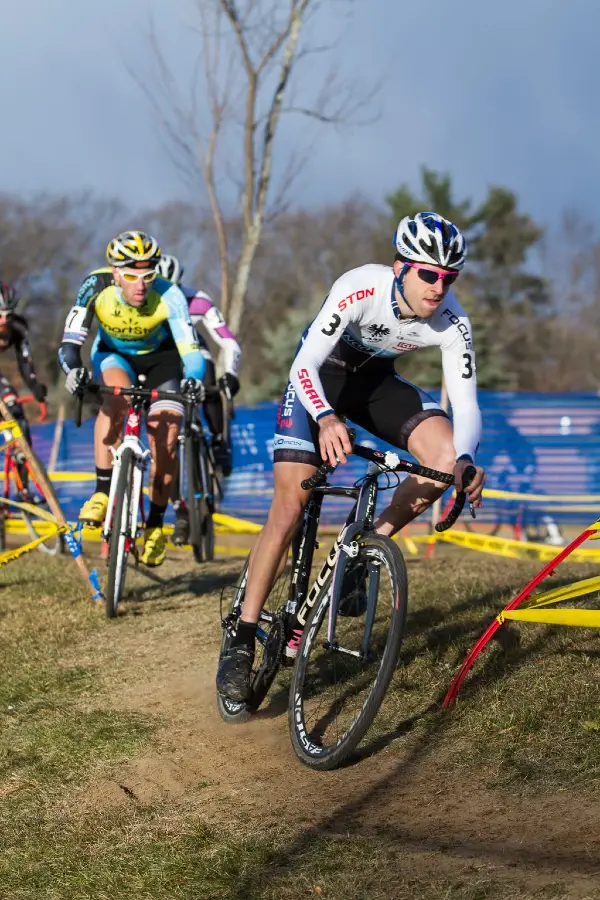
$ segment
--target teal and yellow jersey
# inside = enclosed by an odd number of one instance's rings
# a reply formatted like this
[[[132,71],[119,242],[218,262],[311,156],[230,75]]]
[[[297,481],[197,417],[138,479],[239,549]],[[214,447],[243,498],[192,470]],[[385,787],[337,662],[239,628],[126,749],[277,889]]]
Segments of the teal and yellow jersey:
[[[101,268],[90,273],[79,290],[75,304],[67,316],[59,357],[61,367],[66,373],[82,365],[80,351],[87,338],[94,319],[98,320],[98,332],[95,342],[96,348],[132,356],[155,353],[175,345],[183,363],[184,377],[201,378],[205,364],[190,317],[187,299],[179,287],[160,277],[155,279],[141,307],[134,307],[126,303],[120,289],[115,283],[110,268]]]

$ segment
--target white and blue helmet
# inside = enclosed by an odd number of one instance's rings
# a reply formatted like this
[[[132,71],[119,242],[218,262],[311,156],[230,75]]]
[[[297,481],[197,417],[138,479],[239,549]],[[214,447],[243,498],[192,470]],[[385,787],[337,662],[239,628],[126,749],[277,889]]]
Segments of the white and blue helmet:
[[[460,230],[451,222],[434,212],[419,212],[412,218],[408,215],[400,221],[393,239],[395,248],[402,258],[411,262],[419,262],[444,268],[460,270],[464,266],[467,252],[465,239]]]
[[[167,254],[163,254],[160,259],[156,267],[156,271],[158,275],[176,284],[179,284],[182,278],[184,270],[178,259],[175,256]]]

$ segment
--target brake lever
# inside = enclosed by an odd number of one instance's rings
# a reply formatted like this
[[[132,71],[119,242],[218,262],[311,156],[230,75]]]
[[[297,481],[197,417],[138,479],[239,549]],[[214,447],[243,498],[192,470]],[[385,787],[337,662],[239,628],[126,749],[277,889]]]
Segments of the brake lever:
[[[473,465],[468,465],[465,469],[462,475],[462,487],[463,491],[466,491],[467,486],[473,479],[477,473],[476,467]],[[474,519],[476,518],[476,512],[474,504],[469,500],[469,509],[471,517]]]

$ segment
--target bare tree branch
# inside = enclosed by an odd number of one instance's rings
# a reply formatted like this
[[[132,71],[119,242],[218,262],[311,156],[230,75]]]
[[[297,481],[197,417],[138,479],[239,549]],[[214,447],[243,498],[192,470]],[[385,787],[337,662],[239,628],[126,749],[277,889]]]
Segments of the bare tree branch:
[[[360,109],[363,91],[342,82],[337,71],[327,74],[316,98],[308,99],[304,80],[299,85],[299,97],[293,97],[294,76],[308,57],[322,56],[335,48],[321,39],[316,16],[333,5],[329,0],[212,0],[195,0],[196,24],[189,27],[189,35],[199,34],[201,50],[194,62],[193,86],[186,96],[179,88],[153,28],[149,42],[156,68],[156,79],[144,78],[129,70],[131,76],[151,105],[168,146],[170,157],[191,183],[202,177],[214,221],[221,273],[221,306],[234,330],[239,328],[249,287],[251,271],[265,222],[284,207],[286,195],[308,158],[306,132],[301,147],[295,147],[277,167],[277,177],[273,178],[275,136],[283,114],[295,113],[326,125],[347,123],[350,110]],[[337,0],[342,13],[336,13],[336,21],[352,8],[352,1]],[[198,86],[197,72],[202,72],[202,87]],[[240,195],[231,199],[234,185]],[[310,24],[305,41],[299,40]]]
[[[233,286],[230,307],[230,317],[232,329],[238,329],[242,317],[244,299],[248,284],[252,264],[260,238],[265,202],[271,174],[273,143],[274,136],[285,91],[292,69],[295,51],[301,28],[303,12],[310,0],[299,0],[292,7],[289,24],[287,44],[284,50],[279,81],[273,94],[263,136],[262,149],[262,160],[258,180],[252,220],[246,228],[246,233],[237,267],[236,278]],[[248,194],[254,184],[254,179],[253,184],[247,186]]]

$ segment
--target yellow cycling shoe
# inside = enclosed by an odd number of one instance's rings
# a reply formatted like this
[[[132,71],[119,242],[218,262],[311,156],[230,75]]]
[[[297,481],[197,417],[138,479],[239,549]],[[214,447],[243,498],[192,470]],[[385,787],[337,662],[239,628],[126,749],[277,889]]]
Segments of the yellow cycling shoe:
[[[161,527],[146,528],[145,534],[144,549],[140,561],[147,566],[158,566],[162,564],[166,555],[166,538]]]
[[[100,492],[95,492],[91,498],[84,503],[79,513],[79,519],[86,524],[97,527],[101,525],[104,521],[107,513],[109,497],[104,493]]]

